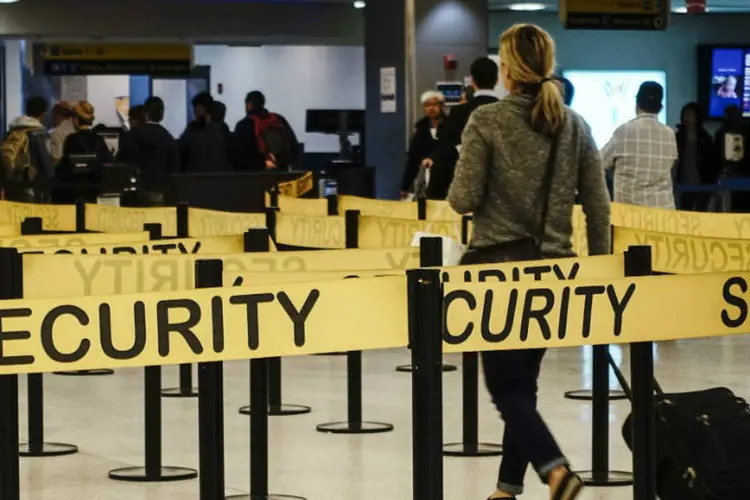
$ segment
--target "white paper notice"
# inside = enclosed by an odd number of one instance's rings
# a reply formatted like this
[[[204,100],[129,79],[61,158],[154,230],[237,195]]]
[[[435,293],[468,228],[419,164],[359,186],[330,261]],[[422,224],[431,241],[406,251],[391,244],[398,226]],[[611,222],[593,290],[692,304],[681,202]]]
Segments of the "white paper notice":
[[[380,70],[380,85],[381,107],[381,113],[396,113],[396,67],[382,67]]]

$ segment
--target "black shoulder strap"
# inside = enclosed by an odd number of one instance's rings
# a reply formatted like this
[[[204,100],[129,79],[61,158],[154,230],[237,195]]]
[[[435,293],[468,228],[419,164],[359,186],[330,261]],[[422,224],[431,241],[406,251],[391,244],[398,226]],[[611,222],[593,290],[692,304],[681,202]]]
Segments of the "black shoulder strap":
[[[542,200],[541,223],[539,232],[537,238],[537,243],[540,249],[544,238],[545,231],[550,199],[552,182],[554,174],[560,136],[562,132],[562,126],[560,131],[553,137],[544,175],[541,190]]]

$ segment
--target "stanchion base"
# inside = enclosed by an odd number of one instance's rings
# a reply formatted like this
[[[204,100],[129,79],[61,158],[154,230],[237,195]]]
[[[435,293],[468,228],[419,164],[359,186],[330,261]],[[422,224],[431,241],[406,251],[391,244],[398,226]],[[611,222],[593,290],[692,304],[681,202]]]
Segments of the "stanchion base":
[[[237,495],[226,496],[226,499],[239,500],[301,500],[307,500],[303,497],[287,495],[272,494],[263,495],[241,494]]]
[[[579,475],[586,486],[601,487],[608,487],[633,486],[633,474],[629,472],[619,471],[608,471],[607,477],[594,480],[594,476],[592,471],[576,471],[575,473]]]
[[[413,369],[412,365],[400,365],[402,366],[397,366],[396,371],[399,372],[403,372],[412,373]],[[450,372],[457,371],[457,367],[453,365],[447,364],[442,364],[442,372]]]
[[[180,388],[171,388],[169,389],[163,389],[161,393],[162,397],[169,398],[194,398],[200,396],[197,388],[186,389]]]
[[[593,401],[593,394],[592,390],[575,390],[566,392],[565,391],[564,397],[567,399],[583,401]],[[621,390],[609,390],[609,400],[613,401],[622,400],[628,399],[626,394]]]
[[[331,352],[329,353],[319,353],[313,355],[315,356],[346,356],[347,354],[347,352]]]
[[[128,482],[168,482],[193,479],[198,476],[198,472],[194,469],[181,467],[165,466],[161,466],[159,475],[155,477],[147,475],[145,467],[131,467],[115,469],[111,470],[108,475],[110,479]]]
[[[50,443],[44,442],[41,450],[32,451],[27,443],[19,443],[19,456],[24,457],[52,457],[69,455],[77,453],[79,451],[77,446],[71,444],[59,443]]]
[[[443,445],[443,455],[451,457],[474,457],[495,456],[499,456],[503,454],[503,450],[502,445],[490,443],[451,443]]]
[[[318,425],[316,428],[318,432],[338,434],[366,434],[383,433],[393,431],[394,427],[392,424],[375,422],[363,422],[359,423],[341,422],[335,422],[333,423],[327,423]]]
[[[56,375],[67,376],[98,376],[113,375],[114,371],[110,369],[95,369],[91,370],[68,371],[64,372],[52,372]]]
[[[272,405],[268,407],[268,416],[290,416],[311,413],[311,407],[302,405],[283,404],[281,405]],[[240,408],[239,413],[245,415],[251,415],[251,406],[245,406]]]

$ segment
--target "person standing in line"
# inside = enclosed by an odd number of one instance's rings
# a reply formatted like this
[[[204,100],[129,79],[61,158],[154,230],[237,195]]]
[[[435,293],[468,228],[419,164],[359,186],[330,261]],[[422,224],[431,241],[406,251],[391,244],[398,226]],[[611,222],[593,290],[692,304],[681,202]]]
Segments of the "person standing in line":
[[[430,156],[438,146],[438,140],[446,115],[444,109],[445,98],[443,94],[437,91],[431,90],[423,93],[421,99],[424,111],[424,116],[416,122],[407,155],[407,161],[401,183],[401,199],[406,200],[413,191],[415,181],[419,173],[420,167],[430,168],[432,164]]]
[[[70,135],[76,132],[76,128],[73,119],[75,115],[73,108],[70,103],[64,101],[60,101],[52,108],[52,116],[54,128],[50,135],[52,154],[55,163],[59,163],[63,157],[65,140]]]
[[[684,106],[681,113],[681,120],[677,127],[676,138],[678,149],[678,158],[675,170],[675,181],[679,184],[691,186],[708,185],[715,185],[719,180],[720,166],[716,162],[716,154],[714,147],[713,139],[703,126],[704,121],[702,111],[697,102],[691,102]],[[688,192],[682,194],[679,205],[681,209],[703,211],[707,209],[712,193],[708,192]]]
[[[220,123],[214,123],[211,114],[214,104],[213,97],[209,93],[205,92],[196,96],[193,100],[193,104],[195,120],[188,125],[179,140],[180,158],[184,173],[196,173],[228,170],[230,161],[228,157],[223,128]]]
[[[144,105],[146,118],[146,123],[133,129],[131,137],[135,153],[135,160],[134,164],[140,168],[141,174],[139,189],[139,195],[143,204],[147,206],[162,206],[165,202],[165,195],[168,185],[169,176],[174,173],[181,172],[178,145],[174,138],[161,124],[165,113],[164,103],[161,98],[152,96],[147,99]]]
[[[280,114],[269,112],[266,108],[266,96],[261,92],[256,90],[247,94],[245,102],[247,116],[237,123],[233,135],[233,152],[235,169],[241,171],[255,171],[267,169],[288,168],[296,161],[299,153],[299,143],[289,122]]]
[[[474,213],[474,234],[461,264],[471,264],[572,257],[572,215],[577,194],[585,214],[590,255],[608,254],[610,239],[610,209],[600,157],[589,128],[583,118],[564,105],[558,81],[552,76],[555,66],[555,44],[549,34],[534,24],[513,25],[500,38],[501,81],[509,94],[496,103],[481,106],[472,113],[462,137],[459,159],[447,199],[453,209],[460,214]],[[530,462],[549,490],[551,500],[573,500],[583,488],[582,480],[569,469],[569,464],[537,409],[538,380],[545,349],[482,351],[484,378],[494,404],[505,422],[503,442],[504,450],[497,483],[490,499],[513,498],[523,493],[524,477]]]
[[[430,181],[427,187],[427,197],[431,199],[443,200],[447,196],[448,190],[452,181],[461,143],[461,136],[471,114],[478,107],[498,101],[494,91],[498,81],[498,65],[488,57],[482,57],[473,62],[470,70],[473,93],[471,98],[464,104],[459,104],[452,108],[450,114],[443,124],[438,141],[438,146],[426,162],[426,166],[430,168]]]
[[[231,163],[233,157],[232,148],[232,133],[230,128],[226,122],[226,115],[227,109],[225,104],[220,101],[215,100],[210,113],[212,122],[219,124],[225,141],[225,148],[227,152],[227,157]]]
[[[657,208],[674,209],[673,170],[678,157],[677,144],[674,131],[669,127],[659,122],[657,116],[663,108],[664,89],[658,82],[647,81],[640,86],[636,99],[636,117],[616,129],[611,139],[604,147],[601,152],[604,168],[613,170],[614,182],[614,201]]]

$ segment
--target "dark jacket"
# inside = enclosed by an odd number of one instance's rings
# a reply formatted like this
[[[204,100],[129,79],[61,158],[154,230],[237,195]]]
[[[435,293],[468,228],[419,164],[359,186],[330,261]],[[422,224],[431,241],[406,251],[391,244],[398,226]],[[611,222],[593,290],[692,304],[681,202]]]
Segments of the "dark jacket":
[[[169,174],[181,172],[177,141],[172,136],[162,125],[154,123],[147,123],[133,129],[129,134],[129,138],[126,149],[119,149],[117,160],[121,162],[128,163],[138,166],[141,171],[141,183],[146,190],[160,192],[166,191]]]
[[[430,172],[430,182],[427,189],[427,198],[443,200],[447,197],[448,190],[453,179],[455,168],[459,155],[457,148],[461,143],[461,136],[472,112],[480,106],[496,102],[498,97],[481,95],[471,99],[467,102],[453,107],[440,132],[438,146],[430,156],[433,161],[433,165]]]
[[[100,167],[105,163],[110,163],[114,160],[112,154],[103,138],[92,130],[79,130],[66,137],[63,148],[63,156],[60,163],[57,168],[57,172],[56,176],[61,179],[65,179],[71,176],[74,172],[74,167],[71,161],[71,155],[96,155],[97,163],[95,170],[87,174],[87,178],[93,182],[100,180],[101,176]]]
[[[203,121],[194,121],[189,124],[179,140],[180,159],[183,173],[195,173],[225,171],[230,169],[230,160],[228,156],[228,149],[227,140],[221,123],[207,123]]]
[[[411,190],[420,168],[422,161],[431,155],[438,145],[438,139],[433,138],[431,131],[431,119],[426,116],[416,122],[407,155],[407,161],[404,172],[401,185],[401,191],[406,192]],[[444,121],[438,126],[437,137],[441,137]]]
[[[36,170],[36,176],[35,180],[43,182],[54,177],[55,163],[50,151],[51,143],[49,134],[38,119],[26,116],[21,116],[12,121],[9,128],[9,134],[15,131],[21,131],[26,133],[29,141],[29,160]],[[23,188],[16,186],[5,186],[5,198],[12,201],[35,202],[42,202],[46,200],[48,195],[48,190],[42,187],[28,188]],[[13,167],[4,165],[0,172],[0,176],[4,181],[8,169]]]
[[[255,123],[252,117],[257,116],[263,119],[268,116],[269,111],[265,109],[250,112],[246,118],[244,118],[238,122],[233,133],[232,150],[234,168],[239,171],[251,171],[264,170],[266,158],[259,150],[256,134]],[[291,162],[295,162],[299,148],[299,143],[293,130],[286,119],[281,114],[276,114],[281,121],[285,124],[291,136],[292,148],[294,155]]]
[[[697,164],[699,177],[702,184],[715,184],[718,180],[721,169],[721,163],[717,161],[717,156],[713,140],[709,133],[700,127],[698,134],[697,155],[698,153]],[[686,151],[687,132],[683,125],[677,125],[676,139],[678,150],[678,158],[675,169],[675,179],[677,183],[684,183],[683,159]]]

